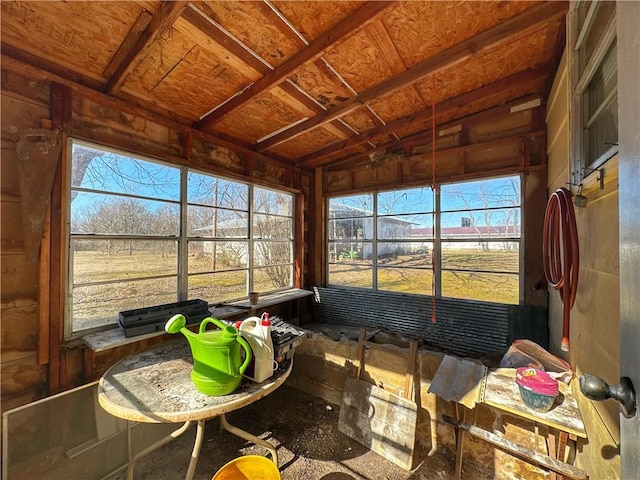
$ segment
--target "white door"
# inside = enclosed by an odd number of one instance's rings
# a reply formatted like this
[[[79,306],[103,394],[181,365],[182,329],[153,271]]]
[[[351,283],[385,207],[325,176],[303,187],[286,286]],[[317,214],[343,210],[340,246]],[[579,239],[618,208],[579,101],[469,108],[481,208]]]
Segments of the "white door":
[[[619,126],[619,215],[620,235],[619,239],[620,263],[620,347],[621,376],[629,377],[634,385],[636,394],[640,393],[640,177],[640,31],[640,1],[617,1],[617,22]],[[636,409],[635,417],[628,419],[621,416],[621,478],[625,480],[632,479],[640,479],[640,415]]]

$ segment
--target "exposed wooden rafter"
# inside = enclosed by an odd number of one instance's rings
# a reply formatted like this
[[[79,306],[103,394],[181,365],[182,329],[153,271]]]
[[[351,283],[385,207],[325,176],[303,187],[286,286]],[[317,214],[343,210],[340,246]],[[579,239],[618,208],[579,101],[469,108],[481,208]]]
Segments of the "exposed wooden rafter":
[[[393,151],[403,149],[410,149],[420,146],[427,146],[431,145],[431,127],[393,142],[383,145],[371,151],[355,153],[334,161],[326,161],[322,165],[326,170],[347,167],[352,167],[363,161],[369,162],[369,156],[377,152]],[[445,129],[459,124],[468,127],[471,125],[485,121],[489,118],[509,112],[511,108],[539,97],[534,95],[527,95],[504,104],[475,113],[451,120],[444,124],[437,126],[438,129]],[[307,166],[316,168],[321,165],[310,165],[311,161]]]
[[[107,80],[106,92],[110,94],[117,93],[121,88],[128,75],[141,63],[164,33],[172,26],[175,21],[182,13],[189,3],[188,1],[177,0],[175,1],[164,1],[153,16],[146,27],[139,35],[135,43],[123,43],[124,48],[129,47],[127,53],[122,56],[122,60],[114,70],[113,75]]]
[[[291,29],[293,28],[284,20],[284,16],[280,13],[276,13],[275,7],[264,2],[259,2],[258,7],[262,13],[278,30],[283,35],[289,40],[297,45],[298,48],[303,49],[310,43],[298,32]],[[320,56],[313,61],[314,65],[327,76],[330,81],[339,83],[350,88],[342,78],[336,75],[322,56]],[[334,133],[336,129],[347,138],[351,136],[355,133],[353,129],[342,120],[335,120],[330,123],[334,128]],[[327,109],[309,96],[309,108],[313,108],[316,114],[323,112]],[[289,93],[293,94],[292,90],[300,88],[290,80],[285,81],[279,86]]]
[[[540,66],[510,76],[479,88],[446,100],[436,106],[437,115],[448,115],[456,111],[461,107],[471,102],[494,96],[504,90],[520,85],[523,89],[530,85],[543,81],[546,76],[546,66]],[[390,132],[402,126],[430,119],[433,110],[429,107],[415,113],[398,118],[386,124],[361,133],[347,140],[333,143],[324,148],[299,159],[296,165],[303,165],[312,162],[317,166],[319,160],[336,152],[370,141],[376,137]]]
[[[153,14],[146,9],[142,9],[134,24],[116,52],[113,56],[103,72],[103,77],[106,79],[111,79],[114,75],[120,66],[124,65],[139,39],[153,18]]]
[[[191,8],[186,9],[182,17],[240,60],[262,75],[268,75],[274,68],[246,46],[241,44],[205,13],[191,4]],[[306,113],[322,113],[325,109],[320,104],[290,81],[286,80],[278,86],[291,97],[291,101],[285,102],[298,111]],[[339,121],[332,122],[339,136],[348,137],[352,132],[348,131]]]
[[[378,98],[385,96],[401,87],[415,82],[427,76],[479,55],[510,37],[515,32],[526,33],[537,27],[539,23],[564,15],[566,11],[566,4],[559,2],[549,2],[534,6],[530,9],[475,36],[449,49],[443,51],[418,64],[400,75],[393,77],[329,110],[322,114],[296,124],[290,128],[270,137],[256,145],[256,151],[263,152],[275,146],[292,139],[310,130],[342,116]]]
[[[394,5],[394,2],[384,1],[371,1],[359,8],[356,12],[339,23],[305,48],[299,51],[283,63],[247,88],[196,123],[195,128],[205,129],[214,124],[231,111],[248,102],[260,93],[280,83],[297,68],[318,58],[335,44],[348,38],[363,28],[389,8]]]
[[[193,26],[199,29],[223,48],[261,74],[264,75],[272,70],[269,64],[252,52],[245,46],[239,43],[236,39],[232,37],[216,22],[205,13],[192,4],[189,8],[185,9],[181,16]]]
[[[303,48],[310,43],[302,38],[300,32],[294,32],[290,26],[284,20],[282,14],[276,14],[273,6],[269,6],[265,3],[259,3],[262,13],[279,29],[279,31],[290,40],[298,43],[299,48]],[[327,78],[331,82],[345,88],[355,95],[358,93],[338,74],[324,57],[321,56],[313,61],[314,66],[318,68]],[[342,131],[347,137],[351,137],[355,132],[343,119],[337,119],[330,122],[337,129]],[[365,110],[365,114],[377,125],[384,125],[384,123],[374,111],[370,107]],[[380,20],[378,19],[369,25],[381,24]],[[321,112],[327,109],[322,107]]]

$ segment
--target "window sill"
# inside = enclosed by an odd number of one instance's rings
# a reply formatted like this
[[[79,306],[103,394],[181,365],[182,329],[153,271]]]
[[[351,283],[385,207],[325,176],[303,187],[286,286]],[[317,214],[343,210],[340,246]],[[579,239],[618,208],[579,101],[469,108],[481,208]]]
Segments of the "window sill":
[[[298,289],[291,289],[268,294],[260,297],[257,305],[250,305],[248,300],[239,301],[209,308],[209,313],[216,318],[223,319],[243,314],[247,314],[247,316],[255,315],[256,311],[271,306],[299,299],[308,296],[313,295],[313,291]],[[160,336],[166,334],[166,332],[160,331],[129,337],[125,337],[123,330],[119,328],[112,329],[86,335],[82,339],[87,347],[95,353],[130,344],[139,342],[143,340]]]

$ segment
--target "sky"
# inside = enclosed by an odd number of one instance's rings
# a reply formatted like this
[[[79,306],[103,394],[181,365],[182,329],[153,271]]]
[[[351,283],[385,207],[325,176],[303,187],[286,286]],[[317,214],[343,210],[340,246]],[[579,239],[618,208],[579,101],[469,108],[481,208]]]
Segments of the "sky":
[[[461,217],[472,217],[476,225],[483,226],[489,223],[496,225],[513,222],[513,207],[520,206],[520,177],[514,176],[442,185],[440,189],[441,215],[442,227],[461,226]],[[426,215],[416,215],[434,212],[435,194],[430,187],[422,187],[390,192],[381,192],[378,197],[378,212],[398,216],[405,215],[407,220],[416,222],[420,226],[424,226]],[[361,209],[370,213],[373,208],[373,194],[335,197],[331,202]],[[491,208],[490,217],[484,213]]]
[[[164,164],[129,157],[109,152],[91,162],[84,175],[81,184],[73,186],[94,190],[136,195],[173,202],[180,202],[180,168]],[[486,208],[515,207],[520,206],[520,178],[516,175],[507,177],[469,181],[455,184],[444,184],[440,186],[441,220],[443,227],[460,226],[462,217],[471,217],[476,225],[513,223],[513,209],[507,209],[492,211],[489,219],[485,212]],[[431,222],[426,213],[434,212],[435,194],[430,186],[378,193],[378,208],[380,213],[400,216],[423,226]],[[238,182],[222,180],[218,182],[219,207],[246,209],[247,186]],[[188,198],[191,203],[207,196],[212,191],[214,179],[210,176],[189,171],[188,184]],[[331,201],[371,212],[373,208],[373,194],[333,198]],[[83,210],[95,202],[105,200],[105,195],[87,193],[75,195],[72,205],[72,215]],[[81,143],[74,143],[74,152],[94,149]],[[153,210],[167,203],[147,200],[146,205]],[[78,166],[77,157],[74,153],[74,169]],[[480,208],[482,212],[472,211]],[[273,197],[267,190],[267,196]]]

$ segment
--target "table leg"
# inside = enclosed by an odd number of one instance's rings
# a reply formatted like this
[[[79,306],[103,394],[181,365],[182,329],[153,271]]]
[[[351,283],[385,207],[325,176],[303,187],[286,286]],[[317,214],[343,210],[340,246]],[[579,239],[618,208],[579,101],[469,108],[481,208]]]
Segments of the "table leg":
[[[133,470],[138,461],[143,457],[168,443],[183,434],[190,426],[192,422],[187,420],[182,426],[164,438],[141,451],[128,461],[126,473],[126,480],[133,480]]]
[[[184,480],[192,480],[194,475],[196,466],[203,441],[204,436],[205,424],[205,420],[198,420],[197,425],[196,437],[195,440],[188,469]]]
[[[278,467],[278,461],[276,449],[272,445],[265,441],[243,430],[228,423],[225,414],[220,415],[220,424],[222,428],[235,435],[243,439],[265,448],[272,454],[272,460],[274,464]]]

